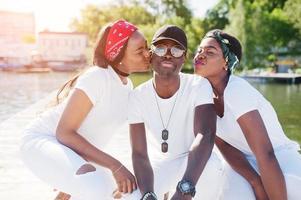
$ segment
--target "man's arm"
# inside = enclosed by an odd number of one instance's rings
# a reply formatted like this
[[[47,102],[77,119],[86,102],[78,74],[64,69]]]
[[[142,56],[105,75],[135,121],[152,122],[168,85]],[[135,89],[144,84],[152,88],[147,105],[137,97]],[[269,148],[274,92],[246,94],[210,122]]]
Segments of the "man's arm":
[[[209,158],[211,154],[213,149],[216,130],[216,115],[213,104],[206,104],[204,105],[200,105],[195,108],[194,121],[194,129],[195,139],[190,149],[188,156],[188,161],[186,170],[183,176],[182,180],[188,181],[194,186],[196,185],[199,178],[202,173]],[[172,200],[186,199],[188,200],[192,199],[192,195],[183,195],[178,191],[173,195]]]
[[[195,139],[190,149],[188,157],[188,162],[186,170],[182,179],[191,181],[194,186],[197,182],[211,154],[214,144],[215,135],[216,131],[216,115],[213,104],[206,104],[204,105],[200,105],[195,108],[194,123],[194,129]]]
[[[267,200],[268,198],[266,193],[264,189],[259,175],[253,168],[248,161],[243,153],[220,138],[216,136],[215,143],[219,149],[225,159],[234,170],[248,181],[252,188],[255,194],[256,199],[259,200]]]
[[[154,192],[154,177],[152,168],[149,159],[147,151],[147,146],[145,128],[144,123],[138,123],[136,124],[130,124],[130,135],[132,150],[132,159],[134,171],[137,180],[138,186],[142,194],[143,195],[148,192]]]

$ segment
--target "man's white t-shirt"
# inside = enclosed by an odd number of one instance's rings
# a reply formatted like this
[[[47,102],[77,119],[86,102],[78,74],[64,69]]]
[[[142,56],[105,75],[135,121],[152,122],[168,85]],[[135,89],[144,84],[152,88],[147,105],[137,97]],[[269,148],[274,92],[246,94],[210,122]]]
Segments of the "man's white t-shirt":
[[[102,68],[95,66],[89,68],[86,72],[79,76],[74,88],[79,89],[84,92],[92,103],[93,107],[88,114],[77,131],[81,135],[91,143],[99,148],[103,148],[110,140],[114,134],[121,130],[128,130],[127,117],[128,100],[129,94],[133,87],[131,80],[128,78],[128,83],[124,85],[117,74],[110,66],[107,68]],[[67,98],[60,104],[46,112],[30,125],[25,132],[32,133],[54,135],[63,111],[70,96],[74,90],[72,90]]]
[[[217,135],[225,141],[238,149],[244,153],[248,155],[254,155],[250,148],[238,123],[237,119],[248,112],[258,110],[264,123],[270,139],[275,150],[276,149],[289,144],[294,145],[298,144],[287,138],[280,124],[275,111],[270,102],[265,99],[258,91],[245,80],[241,78],[231,74],[226,88],[224,92],[224,115],[222,118],[218,117],[217,120]]]
[[[195,137],[193,129],[194,117],[194,111],[196,106],[204,104],[212,104],[213,102],[212,89],[210,84],[207,79],[193,75],[180,73],[180,87],[176,93],[171,97],[167,99],[163,99],[158,96],[153,85],[153,79],[149,80],[133,90],[130,95],[129,104],[129,112],[128,119],[130,124],[144,123],[146,129],[146,133],[148,145],[149,152],[152,156],[157,156],[170,159],[179,157],[187,153]],[[162,133],[163,127],[160,116],[160,111],[165,128],[174,104],[175,103],[174,109],[172,113],[168,127],[169,134],[167,142],[168,144],[168,153],[161,153]],[[156,98],[157,98],[159,109],[157,105]]]

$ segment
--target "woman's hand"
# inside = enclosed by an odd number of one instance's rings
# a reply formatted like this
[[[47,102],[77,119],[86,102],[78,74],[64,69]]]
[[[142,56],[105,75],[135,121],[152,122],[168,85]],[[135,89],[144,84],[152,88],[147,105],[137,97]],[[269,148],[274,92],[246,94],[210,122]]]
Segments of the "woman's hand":
[[[120,167],[114,169],[114,171],[112,171],[113,175],[118,186],[118,191],[124,193],[132,193],[137,187],[136,180],[134,176],[127,168],[122,165],[118,166]]]

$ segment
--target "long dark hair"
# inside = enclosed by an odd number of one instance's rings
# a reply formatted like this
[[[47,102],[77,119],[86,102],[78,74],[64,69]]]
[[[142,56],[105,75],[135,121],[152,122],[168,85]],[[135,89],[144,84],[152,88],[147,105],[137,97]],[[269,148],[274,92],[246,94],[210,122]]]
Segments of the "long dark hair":
[[[109,64],[110,65],[116,68],[124,56],[127,45],[127,41],[126,43],[120,51],[116,58],[112,61],[107,60],[104,53],[108,35],[112,26],[112,24],[108,24],[101,29],[97,39],[96,44],[94,49],[93,60],[93,65],[102,68],[107,68]],[[70,91],[74,86],[79,76],[84,73],[87,69],[86,69],[77,74],[65,83],[58,91],[56,97],[56,105],[60,103],[61,101],[67,97]]]

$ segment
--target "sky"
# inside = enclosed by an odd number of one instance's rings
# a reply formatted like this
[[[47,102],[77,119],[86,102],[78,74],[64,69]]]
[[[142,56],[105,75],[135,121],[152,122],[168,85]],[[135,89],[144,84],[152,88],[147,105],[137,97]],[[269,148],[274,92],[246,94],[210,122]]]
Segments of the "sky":
[[[36,20],[36,27],[37,31],[41,31],[47,29],[53,31],[69,31],[69,26],[71,19],[80,16],[80,10],[88,4],[104,5],[109,3],[109,0],[0,0],[0,10],[3,11],[31,12],[33,12],[35,16]],[[195,16],[201,17],[205,15],[206,11],[215,5],[219,0],[188,0],[188,4],[192,9]]]

